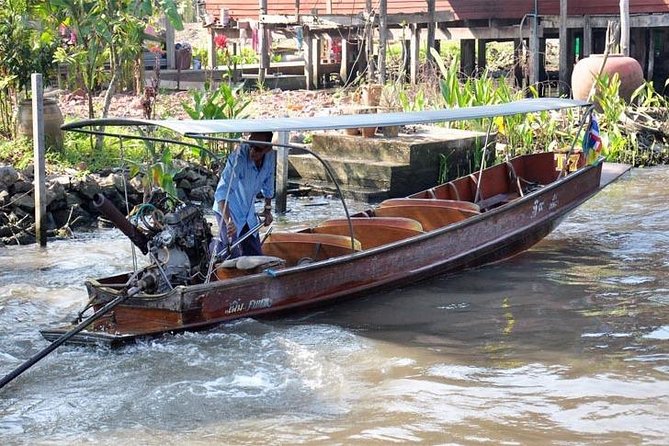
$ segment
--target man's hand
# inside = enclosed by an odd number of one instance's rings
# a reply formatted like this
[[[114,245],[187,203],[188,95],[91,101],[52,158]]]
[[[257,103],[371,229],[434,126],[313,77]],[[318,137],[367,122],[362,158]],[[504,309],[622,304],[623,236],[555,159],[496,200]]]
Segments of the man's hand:
[[[273,217],[270,209],[265,208],[262,214],[261,215],[263,216],[264,220],[264,226],[269,226],[273,221]]]
[[[226,230],[228,238],[231,240],[235,238],[237,234],[237,229],[232,219],[229,219],[225,222],[226,226]]]

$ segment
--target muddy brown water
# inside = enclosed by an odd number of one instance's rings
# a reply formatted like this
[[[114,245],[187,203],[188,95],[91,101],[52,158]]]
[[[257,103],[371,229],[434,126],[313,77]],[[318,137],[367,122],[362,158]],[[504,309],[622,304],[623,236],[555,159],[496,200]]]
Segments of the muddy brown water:
[[[319,445],[453,444],[560,445],[603,444],[669,444],[669,168],[638,169],[578,209],[555,232],[531,250],[508,261],[276,320],[239,320],[205,332],[168,336],[119,349],[63,347],[0,391],[0,443],[7,445],[137,444],[146,445],[296,444]],[[104,231],[50,244],[45,251],[32,246],[0,248],[0,374],[6,374],[46,344],[37,329],[73,316],[86,299],[82,279],[128,270],[129,245],[116,231]],[[336,205],[305,207],[291,217],[327,215]]]

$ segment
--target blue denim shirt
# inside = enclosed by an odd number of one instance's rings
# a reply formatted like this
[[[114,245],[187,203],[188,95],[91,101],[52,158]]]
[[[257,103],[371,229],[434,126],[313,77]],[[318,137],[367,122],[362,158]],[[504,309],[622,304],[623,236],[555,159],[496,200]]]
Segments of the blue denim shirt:
[[[262,165],[258,168],[250,158],[250,144],[242,143],[239,148],[230,154],[228,158],[215,192],[213,209],[215,213],[220,214],[218,203],[227,199],[229,213],[237,229],[237,237],[246,223],[251,228],[258,224],[259,220],[255,212],[254,200],[257,194],[261,192],[264,198],[273,198],[274,194],[276,152],[272,151],[265,154]]]

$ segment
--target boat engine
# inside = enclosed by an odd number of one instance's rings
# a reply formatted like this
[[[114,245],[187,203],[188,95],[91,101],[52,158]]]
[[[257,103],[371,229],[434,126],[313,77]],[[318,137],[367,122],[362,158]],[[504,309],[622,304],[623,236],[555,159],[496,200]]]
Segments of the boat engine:
[[[209,256],[209,247],[212,237],[210,225],[199,208],[190,204],[183,204],[170,211],[165,210],[159,205],[148,203],[137,206],[127,220],[104,196],[98,194],[95,198],[94,205],[117,227],[137,245],[142,252],[149,255],[151,263],[137,274],[133,280],[132,287],[140,287],[142,292],[152,294],[165,292],[179,285],[188,285],[202,281],[207,272]]]

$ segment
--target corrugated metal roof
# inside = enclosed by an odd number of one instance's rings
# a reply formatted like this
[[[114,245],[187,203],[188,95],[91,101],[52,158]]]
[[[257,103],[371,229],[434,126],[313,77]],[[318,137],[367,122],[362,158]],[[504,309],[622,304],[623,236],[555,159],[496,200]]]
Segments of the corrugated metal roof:
[[[334,115],[318,117],[294,117],[259,119],[199,120],[150,120],[115,118],[88,120],[70,123],[62,126],[63,131],[95,126],[126,126],[153,125],[169,129],[177,133],[188,136],[207,135],[223,133],[242,133],[266,131],[308,131],[366,127],[384,127],[417,124],[460,121],[512,115],[587,106],[589,103],[577,100],[554,98],[533,98],[503,104],[472,107],[423,111],[345,115]]]

